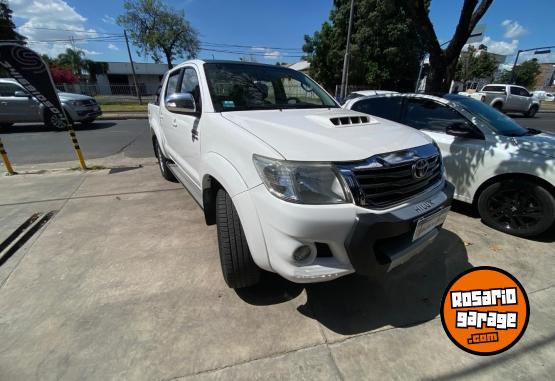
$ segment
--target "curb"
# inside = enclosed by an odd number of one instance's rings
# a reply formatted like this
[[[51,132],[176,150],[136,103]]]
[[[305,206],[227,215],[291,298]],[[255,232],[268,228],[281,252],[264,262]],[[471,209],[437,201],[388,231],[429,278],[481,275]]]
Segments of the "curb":
[[[148,114],[144,113],[133,114],[117,113],[104,113],[96,120],[117,120],[138,119],[148,119]]]

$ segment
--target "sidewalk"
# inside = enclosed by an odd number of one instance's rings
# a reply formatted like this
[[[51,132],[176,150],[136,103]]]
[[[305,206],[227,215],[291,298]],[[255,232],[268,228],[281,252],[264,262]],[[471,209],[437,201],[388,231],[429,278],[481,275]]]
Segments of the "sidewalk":
[[[33,213],[53,211],[57,214],[0,268],[0,380],[65,379],[141,379],[149,380],[194,379],[216,380],[255,379],[335,380],[386,379],[550,379],[555,371],[555,292],[553,276],[555,253],[553,242],[535,242],[508,236],[485,227],[477,218],[452,212],[440,237],[428,251],[391,275],[385,283],[374,283],[354,275],[326,284],[298,286],[269,275],[261,287],[237,293],[225,286],[220,270],[215,227],[206,227],[201,209],[180,185],[163,181],[154,163],[139,165],[87,172],[67,171],[0,177],[0,241]],[[484,264],[508,270],[520,280],[530,297],[531,317],[527,332],[518,344],[505,354],[491,357],[472,356],[455,347],[444,334],[438,312],[443,290],[450,280],[465,269]]]

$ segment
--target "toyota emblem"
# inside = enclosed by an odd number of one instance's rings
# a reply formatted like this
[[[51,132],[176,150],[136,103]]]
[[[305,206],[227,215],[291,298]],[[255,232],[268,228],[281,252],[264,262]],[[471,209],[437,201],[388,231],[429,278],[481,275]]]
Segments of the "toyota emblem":
[[[428,173],[429,167],[428,161],[423,159],[419,159],[412,167],[412,174],[415,179],[421,179],[425,177]]]

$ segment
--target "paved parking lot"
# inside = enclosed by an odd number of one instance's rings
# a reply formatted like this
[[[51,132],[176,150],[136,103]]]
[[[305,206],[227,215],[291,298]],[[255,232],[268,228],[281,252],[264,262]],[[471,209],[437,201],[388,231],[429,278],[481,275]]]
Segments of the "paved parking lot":
[[[376,379],[551,379],[555,371],[555,293],[553,273],[555,266],[555,238],[551,234],[537,241],[519,239],[488,229],[464,206],[456,204],[438,240],[427,251],[380,283],[355,276],[317,285],[299,286],[268,275],[261,286],[237,293],[226,287],[220,272],[215,229],[205,226],[200,209],[182,187],[162,180],[155,165],[88,172],[68,172],[0,177],[0,241],[33,213],[57,210],[57,214],[0,268],[0,379],[140,379],[157,380],[180,379],[322,379],[343,380]],[[447,283],[463,270],[480,265],[498,266],[510,272],[519,279],[530,296],[531,318],[525,337],[507,353],[492,357],[471,356],[454,346],[443,332],[438,314],[441,297]]]

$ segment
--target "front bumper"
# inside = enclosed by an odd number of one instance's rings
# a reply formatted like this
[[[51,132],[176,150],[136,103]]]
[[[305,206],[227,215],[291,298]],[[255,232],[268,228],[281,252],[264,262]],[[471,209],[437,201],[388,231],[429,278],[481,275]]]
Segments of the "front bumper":
[[[64,108],[74,122],[81,122],[81,121],[94,119],[102,115],[102,111],[100,106],[91,106],[79,107],[77,108],[66,104]]]
[[[331,280],[355,272],[371,276],[385,274],[422,251],[438,235],[440,227],[434,229],[413,243],[412,238],[418,219],[434,213],[451,204],[454,187],[446,182],[442,187],[419,196],[402,205],[386,210],[371,210],[351,204],[331,205],[305,205],[289,203],[278,199],[270,194],[262,184],[238,196],[236,202],[250,247],[266,247],[267,258],[261,258],[261,250],[251,250],[255,262],[264,269],[275,272],[287,279],[299,283],[307,283]],[[294,260],[292,254],[298,247],[307,245],[312,249],[312,256],[302,264]],[[242,217],[252,215],[253,210],[248,206],[247,198],[253,203],[259,219]],[[416,207],[423,202],[431,206],[425,211]],[[260,237],[249,237],[249,232],[260,231]],[[327,255],[323,255],[319,250],[326,246]]]

